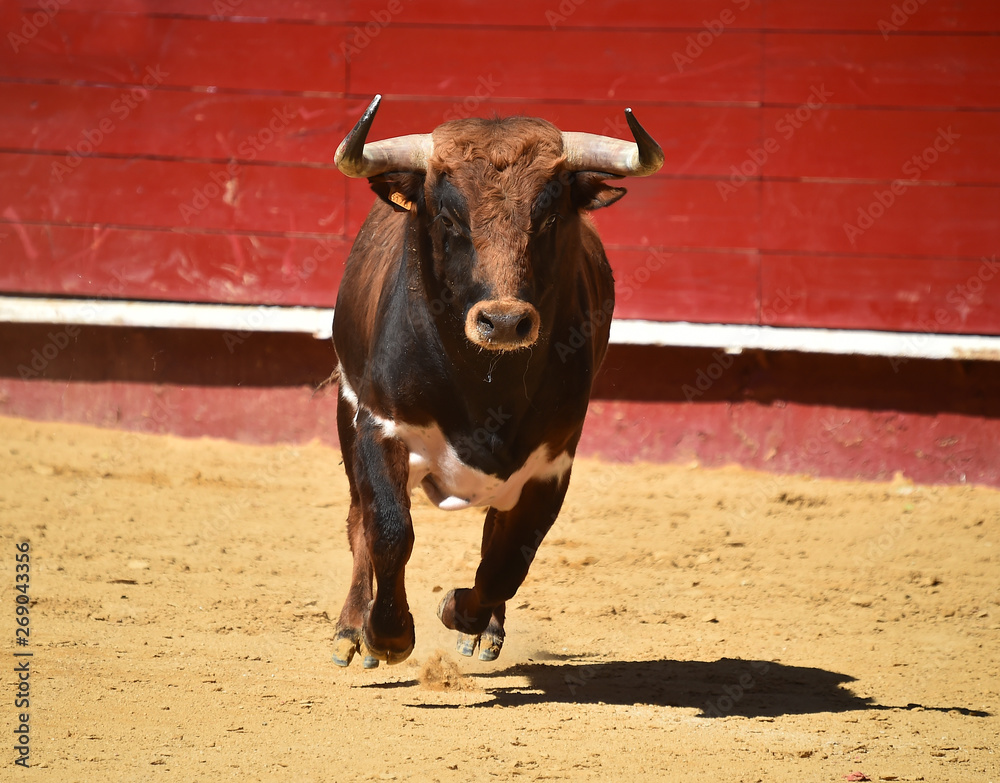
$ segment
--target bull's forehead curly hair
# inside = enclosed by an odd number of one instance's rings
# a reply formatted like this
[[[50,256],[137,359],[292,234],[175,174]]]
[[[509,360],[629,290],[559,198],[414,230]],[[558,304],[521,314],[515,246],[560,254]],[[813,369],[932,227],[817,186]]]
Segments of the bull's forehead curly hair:
[[[537,118],[511,117],[490,119],[475,118],[451,121],[440,126],[433,132],[434,153],[429,166],[429,183],[432,187],[437,178],[444,174],[467,198],[474,230],[498,220],[505,221],[525,232],[530,226],[530,208],[539,192],[557,175],[565,161],[561,131],[550,123]]]

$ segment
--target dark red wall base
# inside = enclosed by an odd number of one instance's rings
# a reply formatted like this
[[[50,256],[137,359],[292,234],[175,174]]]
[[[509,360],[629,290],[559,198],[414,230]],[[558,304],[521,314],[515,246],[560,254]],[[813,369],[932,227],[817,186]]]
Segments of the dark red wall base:
[[[580,453],[620,461],[644,460],[717,466],[735,464],[776,473],[801,473],[840,478],[891,479],[897,470],[920,483],[971,483],[1000,486],[1000,362],[932,361],[787,353],[749,352],[735,357],[704,349],[616,346],[611,349],[595,391]],[[91,327],[63,327],[3,324],[0,333],[0,414],[32,419],[66,421],[190,437],[211,436],[252,443],[320,441],[336,445],[334,386],[314,393],[336,363],[331,344],[307,336]]]

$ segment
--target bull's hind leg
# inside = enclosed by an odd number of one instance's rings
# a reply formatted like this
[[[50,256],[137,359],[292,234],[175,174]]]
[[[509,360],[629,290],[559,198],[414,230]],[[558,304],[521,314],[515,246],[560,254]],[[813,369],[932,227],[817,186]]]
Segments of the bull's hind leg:
[[[560,479],[526,484],[518,504],[508,512],[489,509],[484,529],[481,563],[477,571],[474,587],[451,590],[443,599],[437,613],[445,626],[459,632],[457,648],[461,654],[469,656],[479,647],[479,660],[490,661],[498,657],[504,641],[505,602],[511,599],[524,580],[539,545],[557,517],[567,490],[569,478],[568,473]]]

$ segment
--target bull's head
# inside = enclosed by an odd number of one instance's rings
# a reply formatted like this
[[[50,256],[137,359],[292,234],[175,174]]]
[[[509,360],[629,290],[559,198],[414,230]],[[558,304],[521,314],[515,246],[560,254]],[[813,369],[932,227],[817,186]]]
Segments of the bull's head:
[[[428,273],[436,289],[433,293],[464,325],[465,336],[473,345],[502,352],[531,346],[538,338],[544,305],[565,259],[581,257],[581,213],[615,203],[626,191],[606,184],[604,179],[655,174],[664,161],[662,150],[626,108],[626,118],[636,142],[583,133],[562,132],[544,120],[520,117],[498,120],[465,119],[445,123],[430,133],[365,143],[381,98],[377,96],[337,150],[335,162],[347,176],[368,178],[377,194],[397,210],[413,212],[420,219],[434,256]]]

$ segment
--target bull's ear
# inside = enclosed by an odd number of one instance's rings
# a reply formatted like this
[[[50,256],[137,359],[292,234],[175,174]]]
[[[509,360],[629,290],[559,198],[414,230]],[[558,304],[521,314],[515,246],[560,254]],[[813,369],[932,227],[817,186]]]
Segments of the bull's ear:
[[[611,205],[623,197],[627,193],[626,189],[609,185],[605,180],[614,176],[606,173],[585,171],[576,173],[573,181],[572,192],[574,204],[578,209],[589,210],[597,209]]]
[[[396,210],[403,212],[419,210],[423,208],[423,196],[424,174],[417,172],[389,172],[369,178],[369,182],[372,189],[378,196]]]

